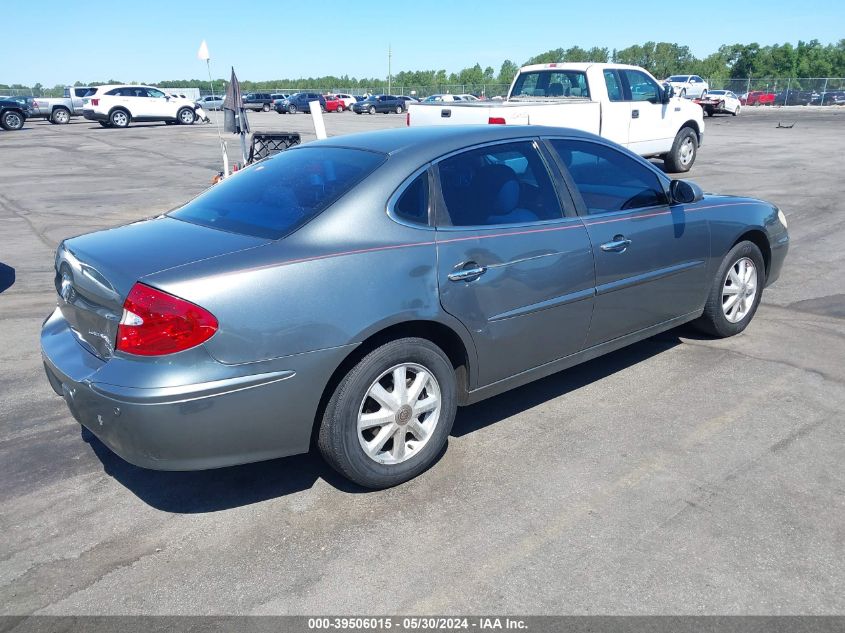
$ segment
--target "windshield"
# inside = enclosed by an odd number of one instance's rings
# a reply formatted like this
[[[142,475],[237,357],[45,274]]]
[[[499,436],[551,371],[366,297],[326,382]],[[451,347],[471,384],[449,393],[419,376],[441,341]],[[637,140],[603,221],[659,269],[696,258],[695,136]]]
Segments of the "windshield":
[[[517,78],[511,93],[511,97],[577,97],[590,98],[589,90],[585,73],[583,71],[552,69],[520,73]]]
[[[180,220],[232,232],[279,240],[316,216],[345,194],[386,160],[385,154],[353,149],[329,147],[302,147],[285,151],[221,182],[169,215]]]

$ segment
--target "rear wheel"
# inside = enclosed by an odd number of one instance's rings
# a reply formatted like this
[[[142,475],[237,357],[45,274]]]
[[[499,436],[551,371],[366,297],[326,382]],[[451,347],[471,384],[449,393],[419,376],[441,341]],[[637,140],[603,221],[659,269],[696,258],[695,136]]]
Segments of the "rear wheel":
[[[109,123],[114,127],[120,128],[124,128],[128,127],[130,120],[130,116],[128,112],[122,109],[118,109],[111,112],[109,116]]]
[[[23,127],[25,119],[20,113],[13,110],[11,110],[4,113],[0,119],[0,126],[7,130],[19,130]]]
[[[70,112],[65,108],[56,108],[53,112],[50,119],[52,123],[57,124],[65,124],[69,123],[70,117]]]
[[[683,127],[677,134],[670,152],[664,156],[664,163],[668,171],[675,173],[681,173],[689,171],[695,161],[697,150],[697,136],[694,130],[689,127]]]
[[[263,111],[265,112],[269,112],[270,110],[270,105],[265,103],[262,108]]]
[[[447,441],[456,413],[456,394],[455,375],[451,362],[441,349],[428,340],[416,338],[404,338],[385,344],[367,355],[342,379],[328,403],[319,429],[318,446],[325,459],[344,476],[361,485],[371,488],[386,488],[400,484],[420,474],[434,463]]]
[[[742,332],[749,324],[757,310],[761,297],[766,275],[763,257],[758,247],[750,241],[743,241],[733,247],[725,257],[713,280],[703,314],[694,324],[698,328],[716,337],[728,337]]]
[[[395,109],[396,114],[402,114],[403,110],[402,106],[397,106]]]

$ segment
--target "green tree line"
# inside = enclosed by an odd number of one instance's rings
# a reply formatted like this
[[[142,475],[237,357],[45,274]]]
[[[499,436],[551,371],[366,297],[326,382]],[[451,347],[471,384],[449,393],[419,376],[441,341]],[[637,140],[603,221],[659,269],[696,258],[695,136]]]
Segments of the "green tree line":
[[[845,77],[845,39],[825,46],[815,39],[808,42],[800,41],[795,45],[790,43],[762,46],[756,43],[723,45],[716,51],[701,59],[694,56],[688,46],[669,42],[647,42],[620,49],[601,47],[583,48],[576,46],[545,51],[526,60],[521,65],[558,62],[612,62],[643,66],[659,79],[675,74],[698,74],[714,82],[755,77]],[[497,70],[490,66],[483,68],[480,63],[449,74],[445,69],[402,71],[392,77],[392,85],[422,88],[454,84],[477,86],[510,83],[520,66],[508,58]],[[241,80],[242,91],[312,87],[362,89],[387,88],[387,78],[338,76],[321,76],[259,81]],[[163,88],[192,87],[208,90],[209,82],[203,79],[160,80],[154,84]],[[61,93],[62,85],[49,89],[38,83],[32,86],[0,84],[0,89],[31,90],[34,95]],[[78,82],[74,85],[97,85],[123,82],[109,78],[109,81]],[[222,78],[214,81],[218,90],[224,90],[228,81]]]

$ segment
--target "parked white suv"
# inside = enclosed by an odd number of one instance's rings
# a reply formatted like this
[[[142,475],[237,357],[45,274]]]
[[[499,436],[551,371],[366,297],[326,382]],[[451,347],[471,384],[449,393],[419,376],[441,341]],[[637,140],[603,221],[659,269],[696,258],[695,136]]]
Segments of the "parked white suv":
[[[707,95],[709,88],[708,84],[702,77],[695,75],[674,75],[667,78],[665,82],[671,84],[677,96],[689,98],[702,98]]]
[[[131,121],[143,122],[162,121],[168,124],[176,123],[190,125],[197,119],[196,104],[190,99],[169,94],[155,87],[139,85],[109,85],[98,87],[96,92],[86,95],[83,115],[86,119],[98,121],[103,127],[127,127]]]

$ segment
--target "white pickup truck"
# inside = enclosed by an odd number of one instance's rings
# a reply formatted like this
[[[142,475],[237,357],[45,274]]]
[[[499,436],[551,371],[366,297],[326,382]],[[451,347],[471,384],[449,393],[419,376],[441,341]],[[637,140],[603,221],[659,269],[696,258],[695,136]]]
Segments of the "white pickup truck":
[[[526,66],[519,70],[504,101],[465,101],[409,104],[407,118],[408,126],[451,124],[532,124],[573,128],[591,132],[618,143],[643,156],[662,158],[669,172],[687,172],[693,164],[704,133],[703,108],[688,100],[676,98],[670,85],[663,86],[649,73],[640,67],[618,64],[596,63],[550,63]]]

